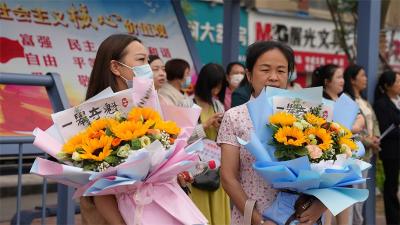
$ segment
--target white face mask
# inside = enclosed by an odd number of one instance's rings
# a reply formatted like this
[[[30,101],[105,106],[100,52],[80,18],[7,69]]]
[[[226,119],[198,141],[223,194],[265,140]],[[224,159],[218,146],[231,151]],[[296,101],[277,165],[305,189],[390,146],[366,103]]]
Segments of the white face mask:
[[[190,88],[189,87],[191,84],[192,80],[190,74],[189,76],[185,78],[185,82],[182,86],[183,90],[184,89]]]
[[[125,78],[122,76],[120,76],[125,82],[127,85],[128,89],[132,88],[133,86],[133,80],[129,80]]]
[[[242,74],[233,74],[232,76],[231,74],[230,80],[230,84],[234,87],[238,87],[241,81],[244,79],[244,75]]]
[[[290,77],[289,78],[289,82],[292,82],[296,80],[297,79],[297,75],[296,71],[293,71]]]
[[[119,62],[117,62],[124,66],[132,70],[135,76],[135,77],[139,77],[143,78],[152,79],[153,77],[153,73],[151,68],[149,64],[145,64],[140,66],[130,67],[123,63]]]

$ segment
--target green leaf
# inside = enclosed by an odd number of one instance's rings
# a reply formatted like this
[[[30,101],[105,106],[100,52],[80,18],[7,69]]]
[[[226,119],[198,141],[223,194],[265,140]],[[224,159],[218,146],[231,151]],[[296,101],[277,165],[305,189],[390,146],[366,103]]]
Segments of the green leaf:
[[[140,140],[136,138],[136,139],[131,140],[131,148],[134,150],[138,150],[142,148],[142,146]]]
[[[267,124],[268,127],[272,130],[274,134],[279,130],[280,126],[279,126],[272,124]]]
[[[111,129],[107,127],[105,131],[105,134],[108,136],[114,136],[114,134],[111,130]]]
[[[276,149],[275,153],[274,154],[277,159],[281,159],[285,157],[286,155],[286,154],[285,150],[280,149]]]
[[[96,167],[97,169],[97,164],[95,162],[87,161],[83,163],[83,170],[88,171],[95,171]]]
[[[75,149],[76,152],[80,154],[84,154],[85,152],[86,151],[82,148],[79,148]]]
[[[66,160],[71,159],[71,154],[68,154],[62,151],[61,151],[56,154],[56,155],[58,159],[62,160]]]
[[[111,165],[113,165],[118,164],[119,160],[120,159],[116,156],[110,155],[106,157],[105,160],[105,161]]]
[[[304,156],[308,154],[308,153],[307,149],[302,147],[303,148],[300,148],[296,150],[295,151],[296,154],[300,156]]]

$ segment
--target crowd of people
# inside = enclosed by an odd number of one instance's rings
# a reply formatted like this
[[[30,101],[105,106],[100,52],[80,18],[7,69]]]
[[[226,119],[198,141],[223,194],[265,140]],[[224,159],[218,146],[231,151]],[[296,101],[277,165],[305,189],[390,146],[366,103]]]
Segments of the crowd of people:
[[[278,193],[251,169],[255,158],[237,141],[237,137],[247,140],[253,127],[245,103],[258,96],[265,86],[270,86],[285,89],[299,89],[299,85],[293,84],[296,78],[294,54],[293,50],[285,44],[273,41],[256,42],[248,47],[246,55],[246,63],[234,62],[228,64],[226,70],[219,64],[211,63],[204,65],[197,76],[197,81],[193,82],[190,73],[190,65],[186,60],[177,58],[164,62],[157,56],[148,55],[146,48],[139,39],[129,35],[119,34],[108,37],[98,49],[86,96],[86,100],[110,86],[116,92],[132,87],[132,77],[146,77],[153,76],[155,86],[161,103],[183,107],[191,107],[194,103],[201,107],[201,114],[196,128],[188,142],[204,138],[215,142],[221,147],[221,164],[220,173],[214,176],[221,184],[214,190],[203,189],[199,186],[192,185],[178,175],[178,181],[182,187],[188,186],[188,194],[195,204],[206,217],[211,225],[234,224],[248,224],[247,219],[254,225],[275,224],[261,216],[261,210],[271,205]],[[358,65],[351,65],[346,68],[341,68],[337,65],[330,64],[321,66],[312,73],[312,87],[323,86],[323,98],[335,101],[342,94],[348,94],[359,106],[360,112],[352,128],[353,133],[359,134],[366,149],[364,160],[368,161],[374,153],[382,160],[385,177],[383,194],[387,224],[400,224],[400,207],[397,195],[399,183],[400,157],[400,74],[390,70],[379,75],[374,102],[367,101],[363,93],[367,86],[368,77],[363,67]],[[83,224],[124,224],[114,196],[81,197],[81,208]],[[334,217],[326,213],[326,208],[320,201],[315,201],[298,219],[301,224],[313,224],[325,213],[325,225],[336,219],[336,224],[363,224],[363,203],[357,204]],[[190,95],[183,91],[194,84],[194,93]],[[381,138],[380,135],[394,124],[394,129]],[[249,219],[243,216],[249,209],[251,213]],[[248,205],[249,200],[255,200],[255,206]],[[366,188],[362,185],[354,188]]]

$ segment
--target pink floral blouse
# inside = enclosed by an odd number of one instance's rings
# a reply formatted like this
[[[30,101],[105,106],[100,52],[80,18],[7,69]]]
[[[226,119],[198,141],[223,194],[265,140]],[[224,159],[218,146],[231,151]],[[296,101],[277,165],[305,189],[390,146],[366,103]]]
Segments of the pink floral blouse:
[[[243,146],[239,144],[236,137],[238,137],[244,140],[249,140],[250,136],[250,132],[253,128],[251,120],[246,105],[242,105],[233,108],[227,111],[224,116],[219,132],[217,143],[222,144],[222,143],[240,147],[240,182],[243,189],[249,198],[256,200],[256,204],[257,210],[261,213],[264,209],[272,204],[276,197],[277,191],[265,183],[261,177],[252,169],[252,163],[256,160]],[[234,205],[231,215],[231,225],[243,225],[243,215]]]

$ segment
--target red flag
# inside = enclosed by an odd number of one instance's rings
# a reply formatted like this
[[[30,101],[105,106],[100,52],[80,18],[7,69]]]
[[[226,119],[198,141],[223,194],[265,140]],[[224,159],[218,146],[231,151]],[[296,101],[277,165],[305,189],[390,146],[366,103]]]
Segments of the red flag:
[[[0,63],[6,63],[13,58],[24,57],[24,49],[22,45],[16,40],[12,40],[4,37],[0,37]]]

